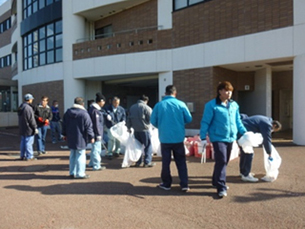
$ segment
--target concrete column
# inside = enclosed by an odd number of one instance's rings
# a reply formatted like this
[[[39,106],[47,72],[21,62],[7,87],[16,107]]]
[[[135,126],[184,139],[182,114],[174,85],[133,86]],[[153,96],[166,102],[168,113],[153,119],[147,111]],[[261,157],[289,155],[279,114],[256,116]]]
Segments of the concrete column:
[[[253,112],[256,114],[267,115],[265,116],[271,117],[272,113],[272,74],[271,69],[272,68],[268,67],[267,68],[259,70],[255,73],[255,89],[254,91],[253,96],[255,99],[255,103],[253,100]]]
[[[86,34],[86,21],[83,17],[73,14],[73,1],[62,1],[63,15],[63,51],[64,73],[64,109],[70,108],[73,103],[75,97],[83,97],[86,101],[85,94],[85,81],[83,80],[74,79],[73,60],[73,45],[77,39],[85,38]]]
[[[304,96],[305,74],[305,54],[297,56],[294,58],[293,77],[293,142],[299,145],[305,145],[305,137],[304,133],[305,129],[305,118],[304,120],[305,115]]]
[[[173,73],[171,72],[166,72],[162,73],[159,73],[159,101],[161,101],[163,96],[165,95],[165,90],[167,85],[169,85],[173,84]]]
[[[158,25],[163,27],[161,28],[158,29],[172,29],[172,17],[173,5],[173,1],[171,0],[158,0],[157,5],[158,3]]]

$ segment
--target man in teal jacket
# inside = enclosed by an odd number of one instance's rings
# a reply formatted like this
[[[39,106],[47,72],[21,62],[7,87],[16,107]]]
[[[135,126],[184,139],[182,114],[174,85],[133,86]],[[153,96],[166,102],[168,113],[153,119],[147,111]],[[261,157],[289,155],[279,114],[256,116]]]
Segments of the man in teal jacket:
[[[246,130],[240,119],[239,108],[238,104],[231,99],[233,88],[230,82],[224,81],[219,84],[217,88],[217,97],[206,104],[204,110],[203,116],[201,123],[200,136],[202,140],[202,144],[206,145],[206,134],[208,133],[209,137],[214,149],[215,163],[212,181],[212,185],[216,187],[219,197],[227,196],[226,175],[226,168],[229,161],[233,143],[237,138],[237,134],[243,135],[246,131]]]
[[[182,191],[186,192],[189,190],[188,183],[188,177],[184,144],[183,142],[185,137],[185,124],[192,122],[192,117],[185,103],[177,99],[176,98],[177,91],[174,85],[168,85],[166,88],[166,95],[163,100],[156,104],[153,110],[151,117],[151,124],[157,128],[158,128],[159,138],[161,144],[162,162],[162,168],[161,175],[162,183],[158,185],[158,187],[165,190],[171,190],[172,179],[170,169],[171,156],[171,152],[173,152],[174,159],[178,170],[180,180],[180,184]]]

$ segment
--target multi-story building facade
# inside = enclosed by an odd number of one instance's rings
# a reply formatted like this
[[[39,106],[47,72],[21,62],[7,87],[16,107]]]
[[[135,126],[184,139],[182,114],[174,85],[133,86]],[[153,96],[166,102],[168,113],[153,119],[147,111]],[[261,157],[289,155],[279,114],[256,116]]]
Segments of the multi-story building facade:
[[[121,97],[121,103],[127,110],[141,94],[149,95],[151,107],[161,99],[168,84],[176,84],[178,91],[178,98],[186,102],[193,113],[193,122],[187,126],[188,135],[198,133],[204,104],[216,95],[216,88],[219,81],[228,80],[235,86],[234,98],[240,105],[240,111],[250,115],[259,114],[270,116],[281,121],[285,130],[293,129],[293,142],[305,145],[305,137],[302,133],[305,128],[305,122],[302,117],[305,112],[305,108],[302,104],[302,92],[305,81],[305,13],[305,0],[274,0],[270,1],[256,0],[245,0],[241,1],[227,0],[108,0],[101,1],[89,0],[10,0],[11,16],[15,18],[16,24],[11,34],[11,51],[13,70],[13,79],[18,81],[19,101],[25,93],[30,92],[38,99],[43,95],[48,95],[51,100],[58,99],[64,112],[73,102],[74,97],[81,96],[88,100],[93,99],[96,92],[101,91],[108,99],[115,95]]]

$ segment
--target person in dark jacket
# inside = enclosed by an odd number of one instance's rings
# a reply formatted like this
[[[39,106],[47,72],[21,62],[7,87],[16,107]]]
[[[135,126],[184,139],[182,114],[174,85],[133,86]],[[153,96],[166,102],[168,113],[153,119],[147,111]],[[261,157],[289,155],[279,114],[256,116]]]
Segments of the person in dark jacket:
[[[125,109],[119,105],[120,103],[120,98],[116,97],[115,96],[112,100],[112,104],[108,106],[105,108],[106,122],[107,131],[108,139],[108,149],[107,158],[112,160],[112,156],[118,157],[121,151],[120,144],[120,143],[117,139],[113,137],[110,131],[110,128],[116,124],[120,122],[125,121],[126,123],[126,116]]]
[[[95,102],[91,104],[90,108],[89,109],[89,114],[92,121],[94,134],[95,136],[95,141],[92,145],[92,150],[91,148],[89,167],[92,167],[94,172],[95,171],[102,170],[106,168],[105,166],[100,166],[101,160],[101,151],[103,135],[103,128],[104,122],[103,113],[101,109],[104,105],[106,100],[105,101],[105,97],[100,93],[97,93],[96,96]]]
[[[62,131],[63,138],[67,140],[70,151],[70,155],[69,172],[71,178],[82,179],[86,179],[90,176],[85,174],[86,164],[86,149],[88,138],[91,143],[94,143],[94,134],[92,126],[92,122],[90,117],[87,111],[84,106],[84,100],[80,97],[76,97],[74,101],[74,105],[64,113]]]
[[[271,144],[272,136],[272,132],[276,132],[280,130],[281,126],[280,122],[272,119],[272,118],[261,115],[248,116],[245,114],[241,114],[241,119],[243,124],[247,130],[256,133],[260,133],[263,138],[263,145],[269,157],[272,157],[271,153],[272,147],[272,142]],[[255,178],[251,171],[254,154],[245,153],[240,146],[240,168],[241,180],[247,182],[257,182],[259,178]]]
[[[34,115],[33,107],[31,105],[34,99],[34,97],[30,94],[26,94],[24,97],[24,102],[19,106],[18,111],[19,129],[19,133],[21,137],[20,150],[20,160],[34,160],[37,158],[34,158],[33,149],[34,135],[38,133],[37,126]]]
[[[41,101],[41,103],[36,106],[35,109],[35,117],[38,128],[38,133],[36,136],[36,140],[37,152],[39,156],[42,152],[42,154],[46,154],[45,147],[45,143],[48,127],[49,129],[50,122],[52,119],[52,113],[51,109],[48,105],[48,97],[46,96],[42,96]]]
[[[51,128],[52,142],[54,144],[58,142],[62,141],[61,136],[61,119],[58,106],[58,101],[56,100],[54,100],[52,105],[51,107],[52,115],[52,119],[50,125]]]
[[[147,104],[149,100],[148,96],[142,95],[136,104],[135,104],[130,107],[126,125],[129,130],[129,132],[132,127],[134,130],[134,135],[137,140],[143,145],[144,145],[144,167],[152,167],[156,164],[152,162],[152,149],[151,136],[149,130],[151,124],[150,123],[150,119],[152,111],[152,110]],[[141,165],[142,161],[142,155],[139,160],[136,162],[135,167],[139,167]]]

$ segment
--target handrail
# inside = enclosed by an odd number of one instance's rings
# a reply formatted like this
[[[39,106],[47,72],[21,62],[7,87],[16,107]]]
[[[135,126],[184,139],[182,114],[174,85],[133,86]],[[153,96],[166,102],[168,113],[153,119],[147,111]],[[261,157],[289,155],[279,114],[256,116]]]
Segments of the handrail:
[[[117,32],[109,33],[100,34],[95,36],[85,37],[87,38],[81,38],[76,40],[76,43],[80,43],[82,42],[96,40],[98,38],[115,37],[117,34],[130,33],[134,32],[137,33],[141,31],[160,28],[163,28],[163,26],[161,25],[157,26],[154,26],[138,28],[134,29],[126,30],[122,30]]]

